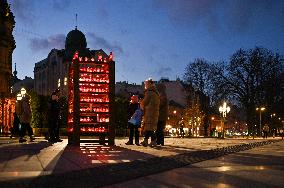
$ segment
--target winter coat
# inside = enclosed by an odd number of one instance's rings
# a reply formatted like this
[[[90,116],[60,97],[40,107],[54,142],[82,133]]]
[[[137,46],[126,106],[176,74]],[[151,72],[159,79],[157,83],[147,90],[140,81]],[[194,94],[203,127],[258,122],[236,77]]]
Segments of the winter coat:
[[[146,91],[145,89],[145,94],[144,98],[142,102],[144,113],[143,124],[144,122],[144,131],[155,131],[157,127],[158,120],[159,114],[159,105],[160,103],[159,94],[155,86],[153,85],[151,85]]]
[[[159,116],[158,120],[161,121],[166,122],[168,118],[168,101],[166,91],[166,86],[163,84],[161,83],[157,85],[157,88],[160,95],[160,99],[159,112]]]
[[[50,105],[50,118],[52,118],[58,120],[60,115],[60,105],[58,101],[56,100],[51,100]]]
[[[30,106],[29,99],[28,97],[24,97],[19,103],[17,114],[19,117],[21,123],[29,123],[31,122],[32,114]]]
[[[269,130],[269,126],[267,125],[266,124],[263,128],[264,133],[265,132],[268,132]]]

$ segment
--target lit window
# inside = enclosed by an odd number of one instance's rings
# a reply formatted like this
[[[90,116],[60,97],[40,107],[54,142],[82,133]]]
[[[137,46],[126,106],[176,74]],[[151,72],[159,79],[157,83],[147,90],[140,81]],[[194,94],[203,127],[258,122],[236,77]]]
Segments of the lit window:
[[[102,55],[98,55],[98,61],[102,61]]]
[[[67,85],[67,77],[65,77],[64,80],[64,85]]]
[[[60,77],[58,80],[58,89],[60,86]]]

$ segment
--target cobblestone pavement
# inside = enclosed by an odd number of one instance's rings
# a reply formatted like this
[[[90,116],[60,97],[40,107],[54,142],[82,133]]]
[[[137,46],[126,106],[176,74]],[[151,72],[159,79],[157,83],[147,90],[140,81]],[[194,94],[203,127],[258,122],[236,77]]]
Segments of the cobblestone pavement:
[[[125,145],[126,139],[116,139],[116,146],[103,146],[87,143],[77,146],[67,146],[67,141],[66,139],[61,143],[50,144],[39,137],[35,143],[18,144],[16,140],[9,140],[0,138],[1,163],[0,182],[1,187],[100,187],[154,174],[212,159],[229,154],[250,149],[279,141],[278,139],[267,140],[257,139],[253,140],[247,139],[215,139],[209,138],[189,139],[167,138],[165,146],[152,148],[148,147],[128,146]]]
[[[176,187],[221,188],[227,187],[229,188],[233,187],[248,188],[279,188],[284,187],[284,141],[280,142],[275,142],[270,144],[266,143],[259,144],[247,145],[249,150],[240,151],[235,153],[231,153],[228,155],[222,155],[219,157],[195,163],[179,168],[177,168],[163,172],[138,178],[120,183],[104,187],[107,188],[115,188],[136,187],[134,188],[151,187],[176,188]],[[247,149],[240,146],[238,149]]]

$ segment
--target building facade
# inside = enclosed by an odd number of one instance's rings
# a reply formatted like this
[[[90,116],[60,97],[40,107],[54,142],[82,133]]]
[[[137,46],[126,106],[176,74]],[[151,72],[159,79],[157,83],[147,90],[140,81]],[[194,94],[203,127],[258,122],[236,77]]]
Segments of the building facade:
[[[10,10],[10,6],[8,5],[7,0],[0,0],[0,133],[4,132],[7,133],[12,124],[13,118],[13,114],[15,107],[15,99],[12,99],[11,93],[12,71],[12,54],[15,47],[15,42],[14,38],[12,34],[14,26],[15,26],[15,22],[13,14]]]
[[[103,59],[109,56],[101,49],[99,50],[91,50],[87,48],[87,44],[85,36],[80,30],[76,28],[68,33],[66,38],[65,45],[65,49],[52,49],[46,58],[36,63],[34,69],[34,90],[40,95],[49,96],[55,89],[59,88],[61,96],[68,96],[68,72],[70,64],[71,64],[73,55],[77,51],[86,57],[96,56],[101,55]]]
[[[0,0],[0,84],[0,94],[2,98],[10,96],[11,91],[12,69],[12,53],[16,46],[15,47],[15,42],[14,38],[12,34],[14,26],[15,26],[15,22],[13,14],[10,10],[10,6],[8,5],[7,0]]]

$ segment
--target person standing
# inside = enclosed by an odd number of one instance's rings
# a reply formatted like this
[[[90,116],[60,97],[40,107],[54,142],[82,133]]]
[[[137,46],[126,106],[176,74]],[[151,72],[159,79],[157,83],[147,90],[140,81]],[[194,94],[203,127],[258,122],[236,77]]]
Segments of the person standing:
[[[19,130],[20,121],[18,116],[15,111],[13,114],[14,119],[13,123],[13,127],[11,129],[11,133],[10,138],[13,138],[13,136],[19,135],[20,128]]]
[[[183,138],[184,138],[185,132],[184,134],[183,124],[181,124],[180,126],[180,130],[179,134],[180,132],[180,137]]]
[[[263,128],[263,132],[264,134],[263,138],[266,138],[266,140],[268,135],[269,129],[269,128],[268,124],[265,124]]]
[[[140,146],[139,141],[139,133],[138,128],[142,125],[135,125],[131,123],[128,122],[128,127],[130,130],[129,141],[125,144],[128,145],[133,145],[133,138],[135,134],[135,144],[139,146]],[[133,95],[131,98],[130,103],[128,107],[128,120],[132,117],[136,110],[139,108],[138,97],[137,95]]]
[[[51,142],[62,142],[62,141],[59,136],[60,122],[60,105],[58,99],[59,101],[58,92],[59,94],[59,89],[57,89],[52,93],[51,98],[50,106],[49,119],[49,137],[48,141]]]
[[[159,105],[160,103],[159,94],[155,85],[151,78],[145,81],[145,89],[144,98],[141,103],[142,108],[144,112],[143,126],[144,134],[144,141],[140,143],[147,148],[148,144],[148,140],[151,136],[151,141],[150,146],[156,146],[156,136],[154,131],[157,129],[157,125],[159,116]]]
[[[19,105],[16,113],[18,114],[21,126],[20,135],[19,141],[20,143],[28,141],[24,138],[27,130],[30,138],[30,140],[32,143],[34,139],[35,141],[34,135],[33,137],[33,132],[30,124],[32,116],[32,114],[30,104],[30,96],[27,94],[25,94],[25,95],[20,102],[19,100]]]
[[[168,101],[166,92],[166,88],[165,84],[161,83],[157,84],[157,89],[159,93],[160,96],[159,115],[158,121],[156,134],[157,140],[157,145],[164,145],[164,131],[166,124],[166,123],[168,116]]]

